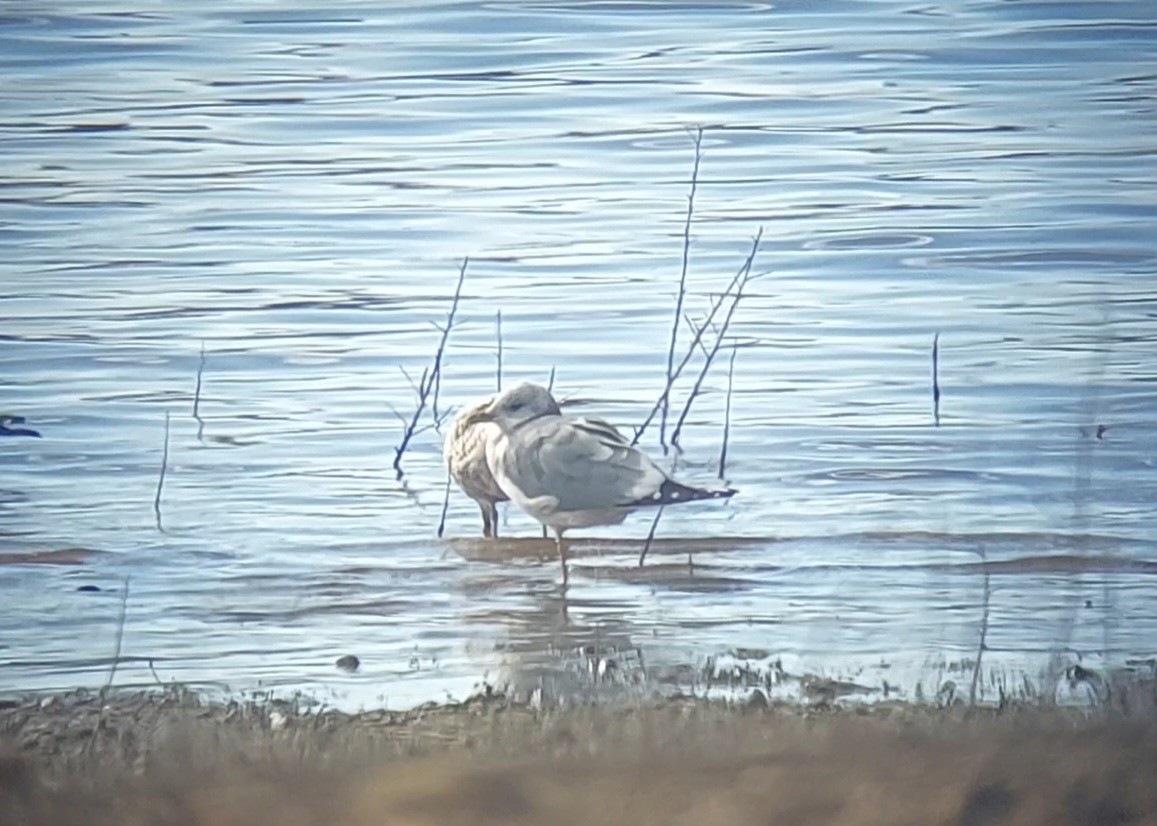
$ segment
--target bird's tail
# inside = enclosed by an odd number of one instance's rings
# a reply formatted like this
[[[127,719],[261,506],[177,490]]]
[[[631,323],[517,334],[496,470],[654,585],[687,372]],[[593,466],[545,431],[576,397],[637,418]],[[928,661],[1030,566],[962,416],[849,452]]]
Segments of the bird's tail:
[[[711,499],[726,499],[735,495],[737,490],[729,488],[719,488],[713,489],[692,487],[668,478],[662,484],[658,490],[647,496],[626,504],[622,507],[631,507],[664,506],[684,502]]]

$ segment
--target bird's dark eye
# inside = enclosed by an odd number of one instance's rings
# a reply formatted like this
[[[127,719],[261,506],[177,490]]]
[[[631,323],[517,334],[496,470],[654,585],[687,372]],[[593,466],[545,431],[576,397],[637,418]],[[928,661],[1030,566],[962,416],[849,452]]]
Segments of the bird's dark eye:
[[[521,402],[517,402],[511,404],[509,408],[512,412],[522,409],[523,405]]]

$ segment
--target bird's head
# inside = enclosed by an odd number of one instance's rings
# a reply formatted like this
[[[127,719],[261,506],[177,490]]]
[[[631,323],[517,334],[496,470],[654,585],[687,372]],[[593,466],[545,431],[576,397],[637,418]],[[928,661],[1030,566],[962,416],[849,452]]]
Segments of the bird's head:
[[[468,418],[468,423],[493,422],[506,431],[527,421],[548,415],[559,415],[561,411],[557,402],[546,388],[532,383],[521,383],[501,393],[488,405],[470,414]]]

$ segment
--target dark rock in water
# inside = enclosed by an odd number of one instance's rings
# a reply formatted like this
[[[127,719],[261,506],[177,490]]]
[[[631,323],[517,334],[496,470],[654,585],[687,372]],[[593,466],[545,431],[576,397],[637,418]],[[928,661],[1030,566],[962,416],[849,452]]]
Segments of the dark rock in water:
[[[89,584],[79,586],[76,590],[83,593],[96,593],[101,592],[102,589],[98,586]]]
[[[356,672],[360,666],[360,661],[355,655],[345,655],[336,660],[336,667],[341,670],[348,672]]]
[[[763,691],[757,687],[748,698],[744,705],[744,710],[748,712],[763,712],[767,711],[769,706],[767,698]]]

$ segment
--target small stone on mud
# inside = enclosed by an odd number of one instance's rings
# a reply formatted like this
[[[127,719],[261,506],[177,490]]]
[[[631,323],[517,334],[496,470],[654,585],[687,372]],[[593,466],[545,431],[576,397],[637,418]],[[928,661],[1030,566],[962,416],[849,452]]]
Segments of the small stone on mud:
[[[348,672],[356,672],[360,666],[360,660],[355,655],[345,655],[336,660],[336,667],[341,670]]]
[[[757,688],[751,694],[747,699],[744,706],[744,710],[748,712],[765,712],[768,708],[768,701],[763,691]]]

